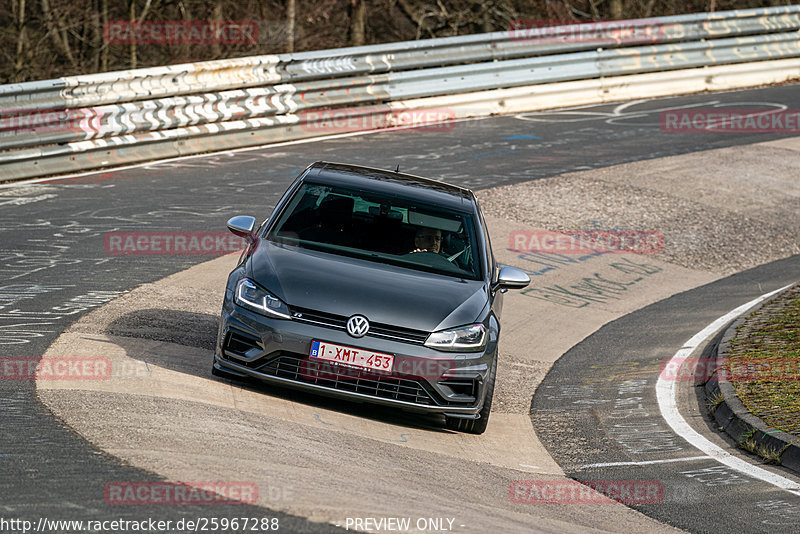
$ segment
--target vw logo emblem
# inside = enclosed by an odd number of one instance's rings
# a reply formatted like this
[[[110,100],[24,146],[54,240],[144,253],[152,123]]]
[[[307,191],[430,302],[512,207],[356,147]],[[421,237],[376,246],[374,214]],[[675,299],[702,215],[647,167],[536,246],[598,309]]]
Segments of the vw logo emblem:
[[[350,335],[357,338],[362,337],[368,332],[369,328],[369,322],[366,317],[359,315],[354,315],[348,319],[346,326],[347,330]]]

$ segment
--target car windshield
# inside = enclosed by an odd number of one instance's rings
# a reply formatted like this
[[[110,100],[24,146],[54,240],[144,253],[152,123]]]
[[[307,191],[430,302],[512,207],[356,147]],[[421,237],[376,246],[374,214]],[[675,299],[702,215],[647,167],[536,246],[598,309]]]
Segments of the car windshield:
[[[480,267],[475,239],[475,226],[472,214],[447,210],[410,199],[328,185],[305,183],[294,194],[280,218],[266,237],[272,241],[419,270],[463,278],[479,279]]]

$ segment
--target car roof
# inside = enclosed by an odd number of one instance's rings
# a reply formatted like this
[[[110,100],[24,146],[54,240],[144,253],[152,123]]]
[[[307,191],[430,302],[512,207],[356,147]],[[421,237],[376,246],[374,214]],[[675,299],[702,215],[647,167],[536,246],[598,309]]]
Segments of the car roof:
[[[327,162],[317,162],[309,166],[306,176],[310,181],[361,189],[381,193],[387,193],[461,211],[473,211],[475,203],[473,194],[471,190],[442,182],[403,173],[356,165]]]

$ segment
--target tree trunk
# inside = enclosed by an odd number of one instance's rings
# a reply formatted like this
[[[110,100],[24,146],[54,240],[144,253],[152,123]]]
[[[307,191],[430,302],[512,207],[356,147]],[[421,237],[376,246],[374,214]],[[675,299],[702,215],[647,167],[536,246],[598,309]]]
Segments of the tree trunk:
[[[89,61],[88,65],[92,72],[99,72],[100,60],[100,55],[103,48],[103,29],[100,18],[99,0],[93,0],[91,8],[85,25],[87,29],[87,40],[88,48],[83,56]]]
[[[192,55],[190,46],[187,42],[183,41],[176,45],[176,47],[172,50],[177,50],[175,53],[175,59],[182,62],[188,61]],[[177,3],[181,14],[181,21],[188,22],[193,19],[193,15],[188,6],[187,7],[188,2],[182,2],[183,1]]]
[[[423,10],[419,5],[415,5],[409,0],[397,0],[397,5],[406,16],[417,26],[416,39],[420,39],[423,31],[423,25],[425,21],[425,18],[423,14]]]
[[[73,68],[78,68],[69,45],[67,36],[58,23],[57,18],[50,5],[49,0],[41,0],[42,9],[48,33],[56,48],[62,52]]]
[[[350,0],[351,21],[350,24],[350,44],[353,46],[360,46],[365,44],[366,7],[364,0]]]
[[[489,33],[493,31],[493,26],[491,22],[491,15],[490,10],[493,6],[487,3],[482,3],[481,22],[481,33]]]
[[[135,35],[139,34],[136,30],[136,11],[135,0],[129,0],[129,22],[133,25],[134,31],[134,37],[131,41],[129,48],[129,68],[133,69],[137,68],[137,47],[136,38]]]
[[[108,69],[108,50],[109,43],[104,40],[100,55],[100,71],[105,73]],[[101,20],[103,35],[105,35],[105,29],[108,22],[108,4],[107,0],[101,0]]]
[[[287,3],[287,43],[286,41],[287,52],[291,53],[294,52],[295,42],[296,7],[296,3],[295,0],[288,0]]]
[[[136,13],[136,0],[130,0],[130,5],[129,18],[135,29],[140,24],[141,24],[147,15],[151,5],[152,0],[147,0],[143,9],[137,20]],[[137,68],[138,62],[136,37],[131,41],[130,48],[130,68],[133,69]],[[135,35],[139,33],[136,31]]]
[[[623,10],[624,12],[623,0],[610,0],[610,12],[609,14],[611,19],[619,19],[623,18]]]
[[[222,49],[219,42],[215,39],[212,45],[212,59],[218,59],[223,57]],[[214,21],[218,21],[222,22],[223,18],[221,2],[217,2],[214,7],[213,12],[212,18]]]
[[[25,64],[24,55],[25,57],[26,29],[26,0],[19,0],[18,4],[14,4],[17,8],[16,19],[17,41],[16,46],[16,52],[14,66],[13,81],[23,81],[23,68]]]

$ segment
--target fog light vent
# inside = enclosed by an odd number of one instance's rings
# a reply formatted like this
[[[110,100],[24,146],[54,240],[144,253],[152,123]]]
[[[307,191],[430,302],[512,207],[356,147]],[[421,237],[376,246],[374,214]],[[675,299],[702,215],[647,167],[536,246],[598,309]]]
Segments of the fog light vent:
[[[227,334],[224,345],[224,350],[234,355],[246,358],[251,358],[263,353],[260,340],[252,336],[247,335],[231,329]]]
[[[455,401],[473,402],[477,398],[478,384],[478,380],[448,380],[446,381],[440,381],[439,383],[445,391],[449,391],[453,394],[448,396],[448,400]]]

